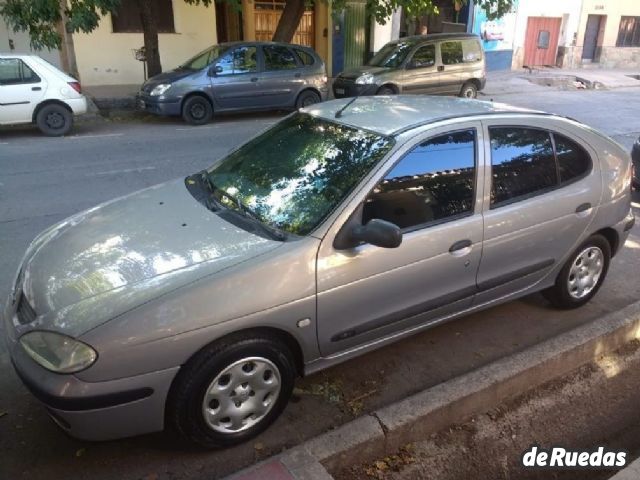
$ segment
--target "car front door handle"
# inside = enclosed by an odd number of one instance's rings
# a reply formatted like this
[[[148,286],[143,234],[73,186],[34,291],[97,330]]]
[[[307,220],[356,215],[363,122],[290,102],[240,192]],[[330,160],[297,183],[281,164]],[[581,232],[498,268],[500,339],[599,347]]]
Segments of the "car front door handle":
[[[588,210],[592,207],[591,203],[589,203],[587,202],[580,205],[575,209],[575,213],[580,213],[584,212]]]
[[[252,83],[253,82],[257,82],[259,80],[258,77],[254,77],[250,79]]]
[[[40,91],[42,90],[41,87],[32,87],[31,90],[34,91]]]
[[[445,69],[446,68],[442,65],[441,65],[437,67],[437,71],[440,72],[444,71]]]
[[[466,240],[461,240],[456,242],[449,247],[449,252],[453,254],[454,253],[472,246],[472,241],[468,239],[464,239]]]

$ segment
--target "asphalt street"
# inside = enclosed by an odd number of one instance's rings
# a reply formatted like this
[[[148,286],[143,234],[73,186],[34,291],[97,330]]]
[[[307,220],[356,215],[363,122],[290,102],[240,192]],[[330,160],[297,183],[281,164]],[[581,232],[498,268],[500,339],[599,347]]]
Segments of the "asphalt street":
[[[254,442],[215,453],[186,449],[163,433],[112,442],[88,443],[70,439],[49,420],[44,410],[21,385],[12,370],[2,341],[0,350],[0,478],[48,479],[53,478],[199,479],[220,477],[369,411],[544,340],[640,299],[640,284],[635,280],[640,267],[640,227],[636,225],[625,248],[614,260],[607,280],[596,298],[582,309],[566,312],[552,310],[539,294],[446,324],[298,382],[294,400],[277,423]],[[236,145],[280,118],[283,113],[223,117],[204,127],[190,127],[177,120],[160,119],[149,122],[96,120],[80,124],[71,136],[63,138],[44,138],[31,128],[0,129],[0,298],[6,298],[16,267],[27,245],[39,231],[67,216],[111,198],[203,169]],[[547,91],[539,93],[492,96],[494,100],[568,115],[600,129],[628,147],[640,133],[640,89],[602,91]],[[640,217],[640,195],[634,198],[635,215]]]

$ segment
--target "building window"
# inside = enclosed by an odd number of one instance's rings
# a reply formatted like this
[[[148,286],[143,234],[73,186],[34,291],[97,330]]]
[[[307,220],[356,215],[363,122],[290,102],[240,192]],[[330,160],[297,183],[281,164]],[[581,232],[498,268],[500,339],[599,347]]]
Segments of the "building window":
[[[122,0],[119,7],[112,13],[112,25],[114,33],[140,33],[144,30],[142,28],[141,13],[137,0]],[[175,33],[172,0],[156,0],[158,21],[158,31],[161,33]]]
[[[640,47],[640,17],[622,16],[621,18],[618,36],[616,46],[619,47]]]

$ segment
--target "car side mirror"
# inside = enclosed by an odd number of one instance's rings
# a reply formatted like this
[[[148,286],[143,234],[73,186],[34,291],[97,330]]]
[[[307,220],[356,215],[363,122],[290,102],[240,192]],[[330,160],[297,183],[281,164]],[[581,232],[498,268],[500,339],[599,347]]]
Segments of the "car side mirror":
[[[379,219],[372,219],[365,225],[347,225],[347,229],[339,234],[334,241],[334,248],[339,250],[353,248],[361,243],[365,243],[384,248],[398,248],[402,242],[402,231],[398,226],[390,222]]]
[[[215,65],[209,68],[208,75],[211,76],[215,76],[218,74],[223,72],[223,68],[222,67],[218,65]]]

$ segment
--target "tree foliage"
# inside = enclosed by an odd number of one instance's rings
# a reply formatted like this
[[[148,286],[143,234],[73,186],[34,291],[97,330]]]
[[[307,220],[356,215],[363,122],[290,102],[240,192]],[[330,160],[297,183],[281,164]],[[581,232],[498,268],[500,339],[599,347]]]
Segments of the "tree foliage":
[[[116,9],[120,5],[120,0],[71,0],[67,3],[63,0],[5,0],[0,6],[0,14],[14,31],[23,31],[29,34],[31,45],[34,50],[51,49],[61,48],[61,37],[56,27],[61,20],[61,8],[65,8],[68,21],[66,27],[68,31],[89,33],[97,27],[101,16]]]

